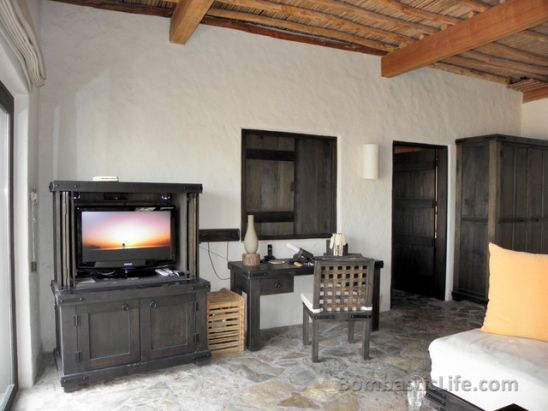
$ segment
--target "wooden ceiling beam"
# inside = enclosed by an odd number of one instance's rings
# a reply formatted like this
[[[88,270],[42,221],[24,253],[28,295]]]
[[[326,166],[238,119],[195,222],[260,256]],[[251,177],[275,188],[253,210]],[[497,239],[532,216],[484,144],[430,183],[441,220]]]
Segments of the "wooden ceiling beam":
[[[510,80],[506,77],[497,75],[479,70],[464,67],[452,64],[439,62],[432,65],[431,67],[438,69],[456,74],[463,75],[484,80],[486,80],[503,84],[508,84]]]
[[[172,17],[173,9],[155,6],[147,6],[131,3],[121,3],[115,0],[51,0],[59,2],[82,6],[86,6],[99,9],[123,12],[135,14],[152,15],[164,17]]]
[[[217,2],[227,5],[255,9],[273,13],[277,13],[286,14],[295,18],[304,19],[320,24],[326,24],[334,26],[341,30],[359,33],[365,35],[373,36],[386,41],[391,41],[399,45],[411,43],[414,39],[397,33],[377,28],[356,23],[346,19],[321,12],[308,9],[301,7],[284,4],[276,3],[264,0],[217,0]]]
[[[332,48],[361,53],[377,55],[382,55],[386,54],[385,52],[355,43],[339,42],[329,39],[320,38],[307,35],[299,34],[264,26],[236,21],[231,19],[219,18],[207,15],[202,20],[201,24],[238,30],[279,39]]]
[[[523,103],[525,103],[529,102],[546,98],[548,98],[548,86],[546,87],[540,88],[533,90],[529,91],[525,91],[523,94]]]
[[[489,7],[480,1],[476,0],[460,0],[472,9],[478,12],[482,12],[486,11]]]
[[[537,82],[533,85],[523,86],[518,88],[518,87],[509,86],[507,87],[515,90],[520,91],[523,93],[529,91],[538,90],[536,89],[543,88],[542,86],[539,87],[539,84],[543,84],[542,83],[532,79],[528,79],[524,81],[532,81]],[[544,83],[544,84],[548,87],[548,84]]]
[[[483,47],[481,51],[484,52],[483,49],[497,53],[499,58],[502,55],[507,55],[510,59],[515,60],[522,62],[544,66],[548,66],[548,57],[543,56],[524,51],[523,50],[508,46],[501,43],[495,42],[487,45]]]
[[[433,22],[439,25],[453,25],[458,24],[461,20],[454,17],[431,12],[423,9],[410,6],[395,0],[375,0],[382,6],[397,11],[411,17],[419,18]]]
[[[211,6],[214,0],[186,0],[178,3],[172,15],[170,29],[170,41],[176,43],[184,44],[188,41]]]
[[[513,82],[508,85],[508,88],[522,92],[529,91],[541,88],[548,87],[548,83],[540,82],[536,80],[532,79],[520,79],[519,81]]]
[[[532,30],[527,30],[519,33],[520,36],[526,37],[530,40],[536,41],[544,43],[548,43],[548,35]]]
[[[439,31],[433,27],[418,23],[408,21],[372,11],[343,1],[331,0],[307,0],[311,4],[316,5],[342,13],[346,13],[356,17],[368,19],[375,22],[390,24],[403,28],[414,30],[420,33],[433,34]]]
[[[523,73],[523,71],[514,69],[510,67],[501,67],[493,64],[480,61],[459,55],[447,58],[443,62],[456,65],[467,68],[479,70],[487,72],[491,72],[494,74],[501,75],[513,79],[518,79],[525,76],[544,82],[548,82],[548,77],[533,73]]]
[[[498,57],[493,56],[476,51],[470,51],[462,54],[462,56],[477,60],[483,62],[491,64],[498,67],[507,68],[522,72],[525,75],[529,75],[530,73],[544,75],[548,75],[548,67],[533,65],[514,61]]]
[[[233,20],[242,21],[268,27],[272,29],[284,29],[303,34],[323,37],[325,39],[331,39],[354,44],[369,48],[371,52],[367,54],[384,55],[393,48],[383,43],[356,35],[331,29],[307,25],[286,20],[272,18],[265,16],[223,9],[211,8],[208,13],[208,16]]]
[[[382,58],[381,63],[382,77],[393,77],[418,68],[430,65],[434,63],[484,45],[540,24],[548,20],[548,0],[508,0],[503,4],[496,6],[488,10],[445,30],[423,39],[406,47],[394,51]]]

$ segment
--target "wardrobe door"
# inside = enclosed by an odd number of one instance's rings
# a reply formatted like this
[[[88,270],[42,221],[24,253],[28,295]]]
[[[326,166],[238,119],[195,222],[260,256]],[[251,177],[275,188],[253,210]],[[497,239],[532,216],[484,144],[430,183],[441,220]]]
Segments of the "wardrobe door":
[[[528,170],[527,189],[527,218],[528,216],[527,232],[526,251],[534,253],[542,253],[542,231],[543,205],[544,167],[544,150],[535,147],[528,150]]]
[[[529,148],[523,145],[517,145],[515,149],[514,172],[514,216],[513,240],[512,249],[519,251],[527,251],[528,218],[528,188],[529,166],[528,162]]]
[[[544,254],[548,254],[548,148],[541,151],[543,155],[542,168],[542,173],[543,177],[542,184],[542,201],[540,225],[540,233],[541,239],[540,252]]]
[[[498,214],[497,229],[497,244],[510,250],[513,246],[514,222],[515,177],[515,145],[506,143],[501,145],[500,156],[500,177],[499,181],[500,199]]]
[[[497,234],[497,242],[500,246],[517,251],[539,252],[548,245],[548,238],[544,240],[547,244],[543,246],[543,230],[544,205],[543,198],[547,190],[543,189],[546,184],[544,177],[548,159],[548,152],[538,147],[522,144],[516,144],[504,143],[501,150],[500,207]]]
[[[458,161],[459,165],[459,197],[457,206],[459,217],[457,230],[458,236],[454,297],[458,298],[462,295],[477,301],[485,301],[487,292],[488,258],[487,252],[488,236],[489,182],[489,142],[477,144],[462,144]]]

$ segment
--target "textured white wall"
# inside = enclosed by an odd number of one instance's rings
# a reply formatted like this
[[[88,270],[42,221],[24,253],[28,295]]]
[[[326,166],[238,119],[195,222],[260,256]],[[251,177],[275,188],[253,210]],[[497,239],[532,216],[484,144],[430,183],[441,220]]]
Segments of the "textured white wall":
[[[521,134],[523,137],[548,139],[548,99],[544,99],[527,103],[522,105]]]
[[[347,235],[352,249],[385,261],[381,287],[383,310],[389,307],[391,241],[391,145],[396,140],[450,145],[451,166],[454,162],[454,138],[498,132],[514,134],[520,131],[520,96],[502,86],[429,69],[421,70],[393,79],[381,79],[378,57],[288,42],[224,29],[200,26],[186,47],[168,43],[169,19],[110,12],[46,1],[43,5],[42,37],[49,78],[41,94],[40,130],[41,226],[40,236],[42,331],[44,347],[49,350],[54,344],[53,308],[49,283],[52,278],[51,205],[45,199],[50,179],[89,179],[95,175],[117,175],[125,181],[201,182],[204,186],[200,217],[201,228],[239,227],[240,212],[240,144],[242,127],[338,136],[339,163],[338,229]],[[296,279],[295,294],[263,297],[262,327],[296,324],[302,319],[298,293],[311,286],[311,277]],[[364,142],[381,144],[381,175],[377,181],[360,180],[360,147]],[[229,283],[214,276],[206,251],[201,252],[201,274],[217,289]],[[315,252],[324,251],[324,240],[294,241]],[[212,259],[220,276],[227,278],[226,261],[214,254]],[[291,255],[284,242],[274,242],[274,255],[281,257]],[[242,244],[230,243],[229,259],[241,259]],[[215,244],[211,249],[220,256],[226,254],[226,244]],[[448,253],[448,276],[452,277],[452,252]],[[449,238],[454,236],[451,216]],[[267,244],[260,244],[263,254]]]

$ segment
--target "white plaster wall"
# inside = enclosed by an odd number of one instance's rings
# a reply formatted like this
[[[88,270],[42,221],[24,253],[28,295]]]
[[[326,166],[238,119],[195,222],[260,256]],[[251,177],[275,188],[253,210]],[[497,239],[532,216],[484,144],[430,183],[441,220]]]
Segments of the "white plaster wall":
[[[39,93],[36,89],[29,92],[26,86],[19,62],[3,38],[0,38],[0,80],[8,89],[15,99],[14,134],[14,239],[16,319],[17,352],[18,366],[18,380],[20,389],[32,386],[39,369],[42,350],[40,331],[39,288],[38,274],[30,271],[31,256],[29,247],[31,239],[29,197],[30,190],[37,185],[37,157],[38,97]],[[39,21],[39,3],[30,4],[30,10],[35,21]]]
[[[277,40],[224,29],[200,26],[186,47],[168,43],[169,19],[110,12],[46,1],[43,5],[42,37],[49,78],[40,98],[40,187],[41,201],[40,263],[43,348],[50,349],[54,344],[53,307],[49,283],[52,278],[51,204],[45,200],[51,179],[89,179],[95,175],[117,175],[124,181],[200,182],[204,185],[200,217],[201,228],[240,227],[240,141],[242,128],[255,128],[338,136],[339,165],[338,226],[349,238],[351,249],[385,261],[381,286],[382,310],[389,309],[391,238],[391,145],[396,140],[450,145],[450,205],[454,194],[454,139],[495,132],[515,134],[520,132],[520,95],[502,86],[429,69],[421,70],[393,79],[381,79],[378,57]],[[296,279],[295,294],[262,297],[262,328],[300,323],[301,313],[298,293],[311,287],[311,277]],[[381,147],[381,175],[377,181],[360,180],[360,146],[364,143],[378,143]],[[220,276],[227,279],[226,244],[212,244],[212,259]],[[230,283],[214,276],[206,251],[200,251],[201,273],[217,289]],[[324,239],[294,242],[320,254],[324,249]],[[452,277],[453,212],[450,208],[448,275]],[[241,259],[242,244],[230,243],[228,259]],[[289,256],[284,241],[274,242],[274,254],[279,257]],[[263,254],[267,244],[260,244]]]
[[[521,129],[523,138],[524,137],[548,139],[548,99],[544,99],[535,101],[523,104],[522,109]]]

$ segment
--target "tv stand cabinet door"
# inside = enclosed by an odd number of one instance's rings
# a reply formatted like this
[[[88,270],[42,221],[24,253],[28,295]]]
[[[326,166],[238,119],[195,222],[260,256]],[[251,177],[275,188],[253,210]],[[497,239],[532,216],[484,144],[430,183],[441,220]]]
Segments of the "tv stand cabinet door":
[[[139,304],[138,300],[87,304],[77,306],[78,325],[77,330],[78,344],[77,361],[81,362],[82,371],[103,368],[136,362],[140,361],[140,343]]]
[[[194,352],[195,344],[195,293],[188,293],[179,295],[151,298],[141,300],[141,330],[142,360],[149,360]]]

